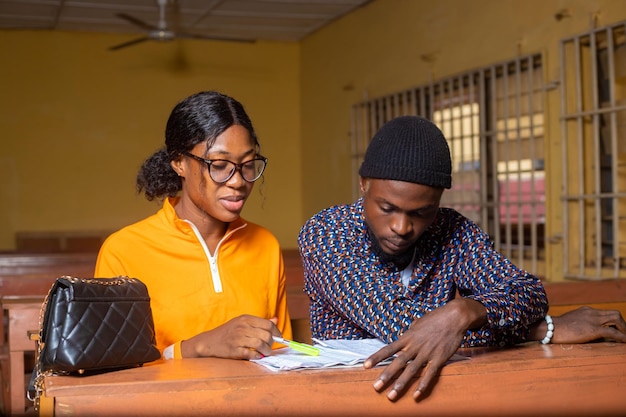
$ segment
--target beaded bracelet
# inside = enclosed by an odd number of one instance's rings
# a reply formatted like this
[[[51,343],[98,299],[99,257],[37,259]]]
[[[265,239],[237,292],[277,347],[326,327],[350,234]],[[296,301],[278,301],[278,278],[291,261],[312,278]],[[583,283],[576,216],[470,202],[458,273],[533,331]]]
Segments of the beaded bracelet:
[[[548,329],[545,337],[541,340],[541,344],[549,344],[553,335],[554,327],[553,321],[550,315],[545,315],[545,319],[547,323],[547,329]]]

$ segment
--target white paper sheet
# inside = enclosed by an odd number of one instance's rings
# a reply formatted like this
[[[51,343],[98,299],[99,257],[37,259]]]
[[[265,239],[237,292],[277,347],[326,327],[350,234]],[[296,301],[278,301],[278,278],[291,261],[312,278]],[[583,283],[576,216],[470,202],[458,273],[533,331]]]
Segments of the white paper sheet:
[[[371,355],[386,345],[385,343],[377,339],[343,340],[345,339],[321,340],[314,339],[314,346],[320,349],[320,356],[312,356],[304,354],[289,348],[283,348],[272,351],[272,355],[253,361],[273,371],[279,371],[301,369],[308,369],[338,367],[347,367],[360,365]],[[463,360],[468,358],[455,354],[449,361]],[[390,363],[391,359],[381,363],[382,364]]]

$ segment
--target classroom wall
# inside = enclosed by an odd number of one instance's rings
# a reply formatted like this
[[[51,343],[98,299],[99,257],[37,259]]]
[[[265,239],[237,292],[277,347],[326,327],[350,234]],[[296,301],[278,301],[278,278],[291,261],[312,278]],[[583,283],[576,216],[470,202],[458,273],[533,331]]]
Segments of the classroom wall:
[[[359,101],[421,85],[436,79],[514,58],[517,54],[544,53],[545,81],[558,80],[558,45],[562,38],[626,19],[626,0],[444,0],[436,2],[421,0],[375,0],[297,43],[261,42],[254,44],[187,40],[171,43],[147,43],[112,53],[105,49],[130,38],[124,35],[27,31],[0,31],[0,127],[0,251],[13,249],[16,231],[83,230],[113,230],[154,212],[159,206],[135,195],[134,178],[141,161],[162,144],[165,121],[175,102],[202,89],[218,89],[241,100],[249,111],[270,162],[262,188],[257,185],[243,215],[270,228],[285,248],[295,248],[298,229],[307,218],[326,206],[351,201],[350,107]],[[558,193],[560,181],[559,101],[558,89],[549,91],[546,161],[552,191],[547,196],[548,217],[558,220],[561,207]],[[559,234],[560,221],[549,222],[548,238]],[[558,280],[560,262],[553,262],[549,276]],[[549,259],[561,259],[558,245],[550,247]],[[566,9],[570,15],[558,21],[555,14]],[[187,61],[175,59],[182,52]]]
[[[363,100],[401,91],[462,72],[514,59],[518,55],[544,53],[544,79],[547,83],[559,80],[559,43],[561,39],[626,19],[626,0],[444,0],[440,1],[414,0],[376,0],[302,41],[301,65],[303,184],[303,214],[305,218],[328,206],[352,201],[352,177],[350,131],[350,107]],[[562,280],[562,245],[554,238],[562,234],[560,190],[562,184],[559,113],[559,88],[547,91],[546,151],[546,174],[549,188],[547,198],[548,240],[558,242],[547,246],[548,280]],[[563,10],[567,16],[559,20],[554,16]]]
[[[108,47],[130,39],[132,35],[38,31],[5,31],[0,31],[0,136],[0,251],[15,249],[15,232],[112,231],[155,212],[162,203],[149,201],[135,193],[135,176],[142,161],[163,145],[165,124],[171,110],[178,101],[201,90],[215,89],[235,97],[244,104],[255,126],[263,152],[269,159],[264,183],[257,182],[243,213],[244,217],[269,227],[285,247],[295,247],[295,235],[301,223],[300,183],[301,179],[300,142],[299,44],[260,42],[254,44],[189,40],[166,43],[148,42],[114,52],[108,51]]]

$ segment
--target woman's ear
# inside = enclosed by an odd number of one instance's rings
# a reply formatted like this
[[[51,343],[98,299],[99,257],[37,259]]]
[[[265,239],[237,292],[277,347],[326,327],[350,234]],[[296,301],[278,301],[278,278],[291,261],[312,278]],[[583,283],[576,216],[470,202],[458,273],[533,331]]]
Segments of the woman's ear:
[[[177,159],[171,161],[170,164],[172,168],[176,173],[179,177],[184,177],[184,166],[183,162],[182,157],[178,157]]]

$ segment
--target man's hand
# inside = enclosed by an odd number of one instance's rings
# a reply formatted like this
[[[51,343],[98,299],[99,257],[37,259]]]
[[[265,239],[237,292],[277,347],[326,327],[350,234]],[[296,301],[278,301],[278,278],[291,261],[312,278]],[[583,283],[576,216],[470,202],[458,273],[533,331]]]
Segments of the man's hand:
[[[276,319],[269,320],[249,315],[243,315],[232,319],[215,329],[201,333],[183,342],[181,348],[183,357],[215,357],[235,359],[259,359],[272,353],[273,336],[282,336],[276,325]]]
[[[601,310],[584,306],[557,317],[553,317],[554,327],[554,334],[550,343],[584,343],[603,338],[614,341],[622,342],[626,342],[626,323],[618,310]],[[539,333],[541,339],[546,332],[544,324]]]
[[[473,300],[461,298],[453,300],[447,304],[430,312],[414,322],[409,330],[404,333],[399,339],[383,348],[369,357],[364,364],[364,368],[370,368],[382,361],[396,354],[396,358],[385,369],[374,383],[374,388],[379,392],[389,385],[395,376],[399,375],[393,384],[387,396],[392,401],[397,399],[405,393],[414,377],[420,377],[418,386],[413,395],[414,400],[431,388],[440,370],[460,346],[467,329],[480,327],[486,320],[486,310],[482,304]]]

